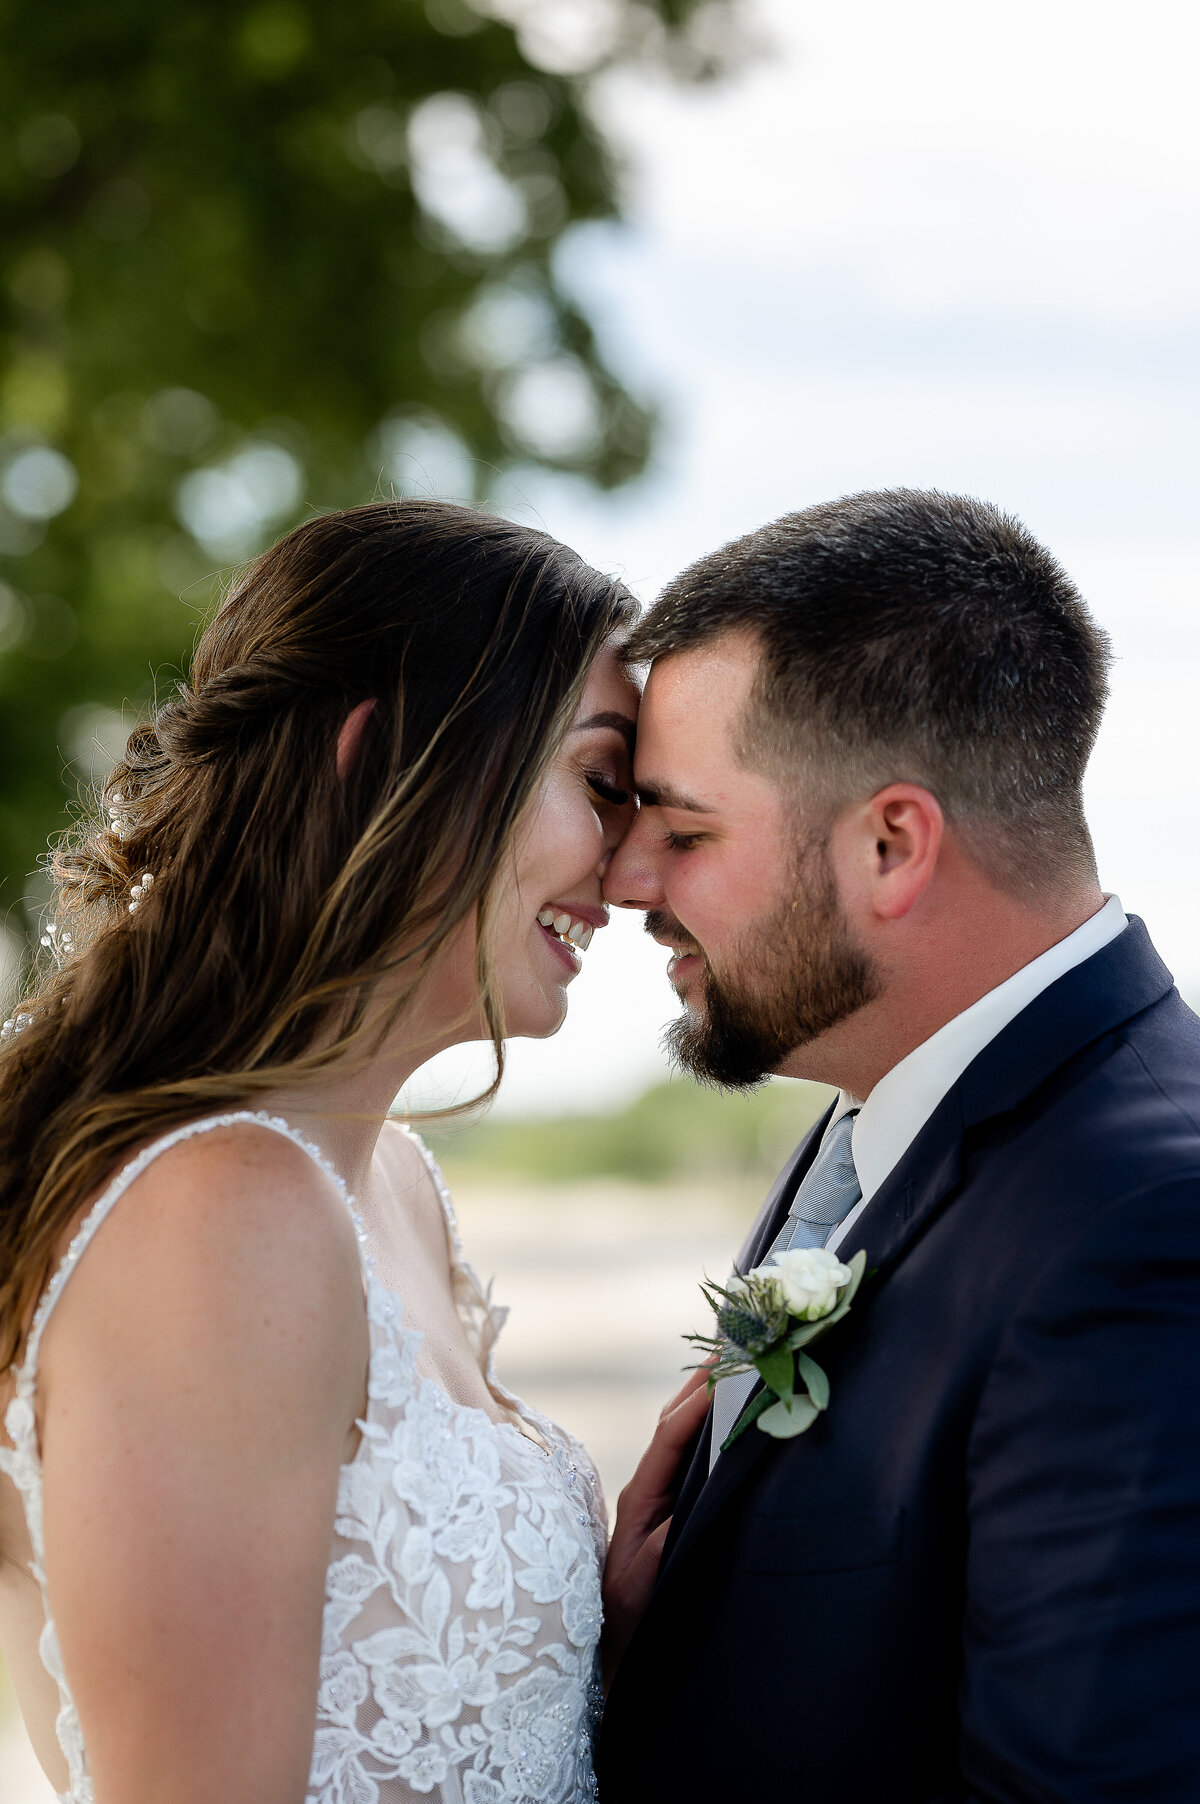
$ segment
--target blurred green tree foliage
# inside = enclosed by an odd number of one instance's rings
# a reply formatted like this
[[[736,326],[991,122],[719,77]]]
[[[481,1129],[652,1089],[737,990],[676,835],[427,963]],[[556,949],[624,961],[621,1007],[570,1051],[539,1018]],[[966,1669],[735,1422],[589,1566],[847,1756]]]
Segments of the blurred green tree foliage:
[[[574,224],[618,213],[617,169],[588,106],[589,84],[615,62],[656,57],[690,75],[712,72],[733,44],[734,0],[360,0],[341,6],[313,0],[54,0],[0,0],[0,920],[32,889],[28,877],[75,786],[123,740],[119,709],[145,701],[155,670],[177,667],[214,592],[213,568],[247,556],[305,512],[404,489],[481,497],[504,469],[533,462],[613,485],[638,473],[647,456],[653,418],[603,361],[584,310],[556,276],[554,250]]]
[[[491,1181],[517,1179],[550,1184],[614,1177],[644,1183],[744,1180],[758,1190],[770,1182],[792,1149],[828,1106],[833,1093],[819,1085],[778,1079],[747,1093],[716,1092],[684,1079],[656,1084],[624,1108],[602,1114],[526,1119],[488,1118],[472,1126],[434,1123],[423,1130],[434,1143],[451,1177]]]

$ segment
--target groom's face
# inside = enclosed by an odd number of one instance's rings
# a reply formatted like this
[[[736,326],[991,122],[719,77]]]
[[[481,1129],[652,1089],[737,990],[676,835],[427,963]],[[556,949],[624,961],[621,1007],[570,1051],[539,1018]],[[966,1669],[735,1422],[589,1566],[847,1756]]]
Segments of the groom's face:
[[[646,909],[648,930],[673,953],[667,972],[686,1009],[667,1036],[678,1061],[698,1076],[730,1086],[746,1085],[781,1067],[792,1053],[863,1005],[878,989],[873,967],[848,930],[828,854],[827,821],[806,813],[802,797],[782,787],[739,755],[741,727],[758,663],[757,645],[749,637],[731,635],[714,644],[663,658],[651,668],[639,719],[635,779],[643,807],[609,867],[604,888],[609,902]]]

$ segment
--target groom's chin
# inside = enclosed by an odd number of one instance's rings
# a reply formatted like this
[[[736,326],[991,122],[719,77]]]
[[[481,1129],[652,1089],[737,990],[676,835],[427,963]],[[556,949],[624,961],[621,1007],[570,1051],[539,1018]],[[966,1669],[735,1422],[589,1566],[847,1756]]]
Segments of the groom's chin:
[[[671,1063],[681,1072],[710,1087],[739,1091],[755,1089],[770,1075],[761,1050],[736,1034],[729,1036],[715,1030],[706,1014],[689,1009],[665,1030],[663,1044]]]

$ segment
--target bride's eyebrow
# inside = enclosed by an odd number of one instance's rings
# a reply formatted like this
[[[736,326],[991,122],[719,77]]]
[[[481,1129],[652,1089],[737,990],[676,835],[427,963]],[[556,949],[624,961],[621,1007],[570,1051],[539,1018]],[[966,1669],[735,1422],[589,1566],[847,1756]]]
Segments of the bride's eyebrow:
[[[573,725],[570,731],[579,732],[601,728],[612,728],[621,734],[632,752],[637,734],[634,721],[628,716],[616,710],[608,710],[599,712]]]

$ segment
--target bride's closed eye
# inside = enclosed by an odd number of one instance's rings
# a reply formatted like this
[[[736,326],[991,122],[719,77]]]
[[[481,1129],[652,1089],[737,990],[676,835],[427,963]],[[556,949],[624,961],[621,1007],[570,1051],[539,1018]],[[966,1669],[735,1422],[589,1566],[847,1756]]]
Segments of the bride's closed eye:
[[[613,805],[622,806],[629,802],[631,791],[616,786],[602,773],[590,771],[584,774],[589,787],[605,801]]]

